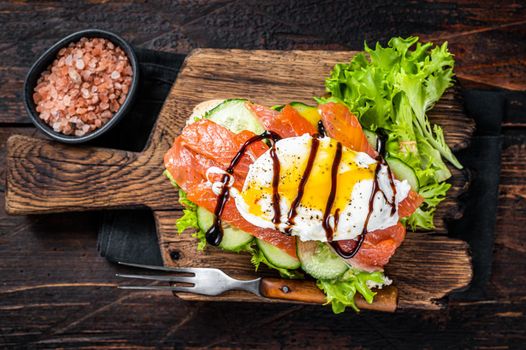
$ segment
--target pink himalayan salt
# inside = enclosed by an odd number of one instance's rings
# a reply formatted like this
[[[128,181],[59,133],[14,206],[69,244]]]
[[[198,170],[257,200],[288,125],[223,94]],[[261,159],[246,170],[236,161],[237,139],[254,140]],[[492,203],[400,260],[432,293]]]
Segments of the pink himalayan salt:
[[[131,85],[133,72],[128,59],[123,50],[106,39],[96,38],[82,38],[78,41],[60,50],[55,60],[41,76],[38,80],[34,92],[33,97],[39,117],[52,127],[55,131],[70,135],[82,136],[103,126],[119,109],[125,101]]]

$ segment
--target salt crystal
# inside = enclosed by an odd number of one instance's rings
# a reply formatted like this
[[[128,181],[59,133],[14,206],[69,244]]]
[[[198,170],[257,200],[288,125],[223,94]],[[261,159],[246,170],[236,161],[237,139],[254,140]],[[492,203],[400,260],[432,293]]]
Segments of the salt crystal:
[[[65,60],[65,64],[68,66],[71,66],[73,61],[73,55],[68,55]]]
[[[115,80],[116,79],[120,78],[121,75],[120,74],[118,71],[113,71],[111,74],[111,78]]]
[[[40,113],[39,117],[45,121],[47,122],[48,121],[50,117],[50,113],[46,111],[45,111],[41,113]]]
[[[87,70],[83,70],[81,73],[82,79],[86,82],[90,80],[92,73],[91,71]]]
[[[71,67],[68,71],[68,74],[70,78],[71,78],[74,83],[79,83],[81,82],[81,78],[77,71],[72,68]]]
[[[80,70],[83,69],[84,69],[85,65],[83,60],[81,59],[77,59],[75,64],[76,68]]]
[[[102,113],[101,114],[101,118],[106,119],[107,119],[111,118],[112,114],[110,111],[107,110]]]
[[[119,108],[119,104],[115,101],[112,101],[110,105],[110,110],[113,112],[117,112]]]

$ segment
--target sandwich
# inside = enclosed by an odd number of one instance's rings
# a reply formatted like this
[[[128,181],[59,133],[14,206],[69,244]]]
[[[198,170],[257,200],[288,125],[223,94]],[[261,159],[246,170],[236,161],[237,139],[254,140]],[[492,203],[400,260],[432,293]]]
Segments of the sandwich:
[[[368,302],[373,302],[376,289],[393,283],[384,273],[384,267],[404,240],[407,228],[433,229],[433,212],[450,187],[446,181],[451,175],[443,159],[458,167],[462,167],[445,143],[443,132],[438,126],[431,127],[425,113],[452,83],[453,61],[445,45],[433,48],[431,44],[419,44],[417,38],[394,38],[386,48],[379,46],[353,58],[350,63],[336,65],[326,83],[328,96],[316,98],[313,105],[296,102],[270,107],[264,106],[242,98],[205,101],[195,107],[181,133],[165,156],[165,174],[179,191],[180,202],[185,206],[184,214],[177,222],[178,232],[193,229],[200,250],[210,246],[233,252],[249,252],[256,269],[263,263],[287,278],[303,278],[307,275],[317,280],[318,287],[325,292],[334,312],[343,312],[347,306],[357,310],[354,299],[357,292]]]

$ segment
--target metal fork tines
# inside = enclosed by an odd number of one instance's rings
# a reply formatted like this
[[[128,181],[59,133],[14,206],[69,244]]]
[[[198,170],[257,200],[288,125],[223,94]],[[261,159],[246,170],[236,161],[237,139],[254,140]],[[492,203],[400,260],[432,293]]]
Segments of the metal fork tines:
[[[137,264],[118,262],[122,265],[139,268],[174,273],[170,275],[154,275],[132,274],[116,274],[117,277],[159,281],[166,282],[171,282],[175,285],[165,286],[118,286],[122,289],[145,290],[163,290],[179,292],[185,292],[213,296],[217,296],[228,290],[242,290],[251,292],[257,295],[261,295],[259,291],[260,278],[252,280],[238,280],[229,276],[219,269],[213,268],[193,268],[187,267],[177,268]],[[178,285],[179,283],[189,284],[191,285]]]

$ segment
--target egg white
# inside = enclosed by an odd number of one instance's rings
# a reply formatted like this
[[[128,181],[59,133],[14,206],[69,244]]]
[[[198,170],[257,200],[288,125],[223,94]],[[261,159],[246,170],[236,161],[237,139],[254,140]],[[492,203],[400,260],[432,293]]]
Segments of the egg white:
[[[273,162],[269,150],[262,155],[251,165],[241,193],[232,187],[231,194],[241,215],[249,222],[259,227],[277,229],[284,232],[288,226],[287,222],[291,201],[281,196],[280,206],[281,212],[281,223],[276,227],[272,221],[274,214],[271,195],[263,192],[256,203],[261,211],[258,216],[253,213],[245,199],[246,191],[256,191],[260,188],[271,188],[273,176]],[[349,196],[349,200],[344,207],[339,208],[339,220],[333,235],[333,241],[355,239],[362,233],[369,210],[369,202],[373,188],[373,177],[369,179],[361,179],[355,183]],[[313,240],[327,242],[326,234],[322,225],[323,213],[319,208],[312,208],[305,206],[302,201],[297,209],[297,215],[289,233],[298,237],[303,241]],[[276,143],[276,152],[282,167],[294,168],[305,163],[309,156],[312,140],[310,135],[306,134],[302,136],[283,139]],[[392,215],[391,205],[387,203],[382,193],[377,192],[373,202],[373,206],[367,229],[369,231],[387,228],[398,223],[399,218],[397,209]],[[353,164],[361,168],[366,169],[377,162],[365,153],[352,151],[343,146],[342,153],[352,152]],[[378,185],[390,201],[393,194],[389,178],[387,166],[382,166],[378,174]],[[395,200],[396,206],[407,197],[410,187],[407,181],[394,180],[396,193]],[[325,137],[320,140],[320,149],[328,148],[335,141]],[[351,170],[349,163],[341,162],[338,170],[340,174]],[[329,224],[334,229],[335,224],[334,215],[329,215]],[[325,185],[330,187],[330,182]]]

